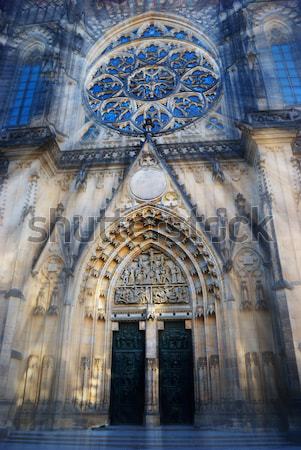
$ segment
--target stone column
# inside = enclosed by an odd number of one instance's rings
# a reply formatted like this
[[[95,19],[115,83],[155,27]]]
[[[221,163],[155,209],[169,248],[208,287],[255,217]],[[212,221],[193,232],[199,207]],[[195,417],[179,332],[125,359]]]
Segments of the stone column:
[[[7,383],[8,379],[9,367],[11,357],[11,353],[17,322],[18,313],[21,301],[24,299],[23,295],[21,291],[17,289],[12,289],[7,292],[5,296],[4,301],[8,302],[8,305],[3,334],[0,356],[0,400],[6,398],[7,390]]]
[[[146,321],[146,344],[145,389],[145,422],[146,426],[157,426],[160,424],[159,405],[159,370],[158,355],[157,322],[154,318]]]
[[[225,301],[222,308],[220,308],[220,313],[222,314],[221,321],[221,325],[224,330],[225,342],[223,342],[223,352],[219,351],[219,352],[223,361],[219,361],[224,365],[222,372],[226,379],[221,381],[224,386],[220,386],[224,389],[222,393],[223,398],[230,402],[242,400],[242,391],[240,381],[239,358],[245,356],[239,354],[237,349],[239,340],[239,319],[237,315],[237,300],[236,303],[231,290],[231,285],[235,282],[232,269],[230,272],[224,274],[225,292]],[[231,327],[226,326],[231,322]]]
[[[72,275],[68,273],[68,276],[66,281],[65,300],[62,310],[62,315],[60,323],[60,328],[58,338],[58,347],[60,351],[58,354],[58,360],[56,376],[55,397],[55,404],[56,413],[55,424],[59,426],[70,426],[74,424],[68,422],[68,418],[64,419],[65,414],[63,410],[69,407],[71,410],[71,395],[68,399],[68,387],[73,388],[69,385],[73,382],[73,378],[70,373],[69,367],[72,356],[72,345],[71,338],[73,307],[70,297]]]

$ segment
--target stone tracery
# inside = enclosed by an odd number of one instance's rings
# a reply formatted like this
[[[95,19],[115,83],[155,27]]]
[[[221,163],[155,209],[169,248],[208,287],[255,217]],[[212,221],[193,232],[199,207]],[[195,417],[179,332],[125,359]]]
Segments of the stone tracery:
[[[128,134],[144,134],[144,121],[148,118],[152,120],[152,133],[170,132],[187,125],[205,115],[219,97],[221,85],[219,68],[215,60],[204,47],[197,37],[184,32],[175,32],[174,36],[170,36],[170,28],[160,29],[153,24],[138,37],[132,32],[129,37],[125,37],[119,42],[110,45],[95,63],[86,83],[87,104],[94,120],[98,123]]]

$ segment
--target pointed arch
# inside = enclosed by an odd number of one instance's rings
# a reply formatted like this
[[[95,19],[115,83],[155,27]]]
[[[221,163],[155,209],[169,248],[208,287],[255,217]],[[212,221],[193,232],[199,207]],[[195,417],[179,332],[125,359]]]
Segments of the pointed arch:
[[[220,394],[215,385],[219,386],[219,354],[222,350],[222,335],[224,327],[223,307],[220,300],[224,297],[222,263],[201,230],[170,210],[151,204],[144,204],[128,213],[107,227],[97,241],[89,249],[79,264],[73,280],[78,280],[74,287],[74,306],[80,313],[82,328],[89,329],[90,336],[89,345],[85,344],[83,336],[76,336],[78,348],[78,383],[74,388],[73,401],[82,410],[93,395],[82,382],[83,361],[89,361],[87,380],[92,376],[92,366],[96,360],[102,359],[102,370],[97,383],[98,396],[97,407],[109,408],[110,398],[113,330],[119,328],[119,322],[130,320],[143,323],[154,320],[161,323],[167,320],[190,320],[194,342],[199,342],[194,357],[196,392],[196,403],[200,391],[198,370],[200,358],[208,352],[208,364],[206,396],[214,401],[219,401]],[[135,300],[134,304],[117,304],[115,296],[119,281],[125,269],[150,249],[165,256],[164,263],[170,259],[175,263],[183,275],[188,301],[182,301],[183,297],[173,303],[169,299],[165,290],[163,302],[154,295],[152,289],[158,289],[156,285],[150,287],[151,294],[145,301]],[[79,323],[73,324],[74,336],[78,334]],[[82,405],[83,395],[88,396]],[[175,286],[170,283],[171,290]]]
[[[85,257],[85,261],[81,265],[81,274],[77,273],[76,278],[81,280],[81,285],[76,287],[74,293],[80,303],[84,302],[86,297],[99,298],[98,309],[105,309],[105,299],[109,291],[111,280],[117,276],[132,257],[140,252],[142,248],[152,245],[159,247],[167,253],[171,254],[179,261],[186,261],[182,266],[188,277],[193,278],[193,283],[199,291],[202,298],[209,302],[209,298],[219,300],[222,296],[223,284],[222,267],[221,262],[201,230],[169,211],[152,205],[139,207],[108,227],[104,234]],[[201,307],[206,308],[207,304]]]

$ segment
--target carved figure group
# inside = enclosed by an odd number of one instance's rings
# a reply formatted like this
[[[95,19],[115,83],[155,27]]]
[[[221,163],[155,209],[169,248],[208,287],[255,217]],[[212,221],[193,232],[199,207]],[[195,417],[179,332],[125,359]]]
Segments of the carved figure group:
[[[169,283],[174,284],[180,284],[184,282],[183,276],[179,268],[172,260],[161,254],[150,251],[149,253],[141,255],[133,261],[129,267],[125,269],[121,277],[120,285],[136,285],[147,284],[152,285]]]

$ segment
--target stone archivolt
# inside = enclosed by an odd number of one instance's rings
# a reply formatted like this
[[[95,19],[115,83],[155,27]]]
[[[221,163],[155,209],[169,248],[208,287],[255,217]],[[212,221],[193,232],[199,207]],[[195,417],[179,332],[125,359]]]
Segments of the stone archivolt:
[[[121,222],[117,222],[110,228],[97,246],[95,252],[88,263],[80,290],[79,301],[87,306],[94,308],[96,318],[96,308],[109,309],[108,294],[112,295],[112,288],[115,289],[115,304],[143,304],[152,303],[188,304],[191,300],[194,305],[203,306],[204,311],[215,310],[215,302],[221,298],[221,281],[218,276],[220,269],[215,261],[215,257],[209,249],[200,233],[187,222],[161,208],[153,206],[147,206],[138,209],[128,214]],[[135,265],[141,264],[150,264],[149,255],[152,250],[160,265],[151,275],[139,270],[134,271]],[[98,273],[98,278],[94,278],[95,268]],[[185,267],[185,278],[183,273],[183,261]],[[188,284],[191,291],[188,296]],[[140,255],[136,258],[138,248]],[[99,302],[93,301],[98,297]],[[131,290],[136,294],[130,294]],[[188,275],[189,281],[185,279]]]

